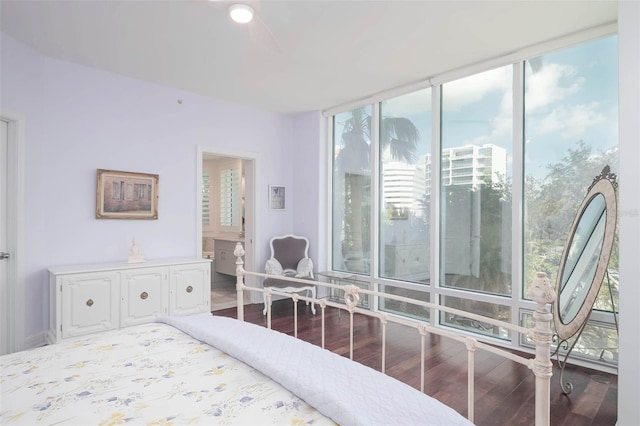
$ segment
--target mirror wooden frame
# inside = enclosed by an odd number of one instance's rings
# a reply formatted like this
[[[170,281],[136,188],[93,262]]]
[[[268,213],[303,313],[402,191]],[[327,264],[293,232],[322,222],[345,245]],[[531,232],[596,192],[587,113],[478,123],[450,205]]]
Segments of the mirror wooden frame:
[[[556,288],[558,295],[553,309],[556,334],[562,341],[570,338],[583,328],[591,313],[592,308],[598,295],[607,270],[615,235],[617,218],[616,178],[607,165],[600,175],[595,178],[579,208],[570,230],[567,242],[564,248],[557,277]],[[567,259],[576,231],[585,211],[591,202],[599,195],[603,195],[605,202],[605,212],[606,216],[604,234],[599,258],[594,276],[590,284],[587,288],[587,294],[575,317],[567,323],[563,322],[560,316],[560,295]]]

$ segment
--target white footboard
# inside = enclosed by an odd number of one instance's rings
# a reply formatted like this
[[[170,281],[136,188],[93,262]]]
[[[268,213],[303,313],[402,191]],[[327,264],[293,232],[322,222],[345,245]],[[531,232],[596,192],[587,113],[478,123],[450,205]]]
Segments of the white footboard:
[[[381,372],[385,372],[386,327],[388,323],[395,323],[415,328],[421,337],[421,384],[420,390],[424,392],[425,354],[425,336],[430,333],[456,340],[466,345],[468,357],[468,420],[474,422],[474,355],[476,350],[484,350],[527,366],[535,376],[535,425],[550,425],[550,379],[552,375],[552,364],[550,358],[550,347],[553,334],[550,327],[552,316],[547,306],[555,300],[556,295],[544,273],[538,273],[531,286],[528,296],[538,304],[533,316],[536,325],[531,329],[483,316],[443,306],[408,298],[361,288],[354,285],[338,285],[319,281],[314,283],[319,287],[344,290],[344,303],[337,303],[330,300],[315,298],[268,289],[247,287],[244,283],[244,276],[248,275],[266,278],[270,275],[245,270],[242,258],[244,250],[239,242],[235,248],[237,281],[236,287],[238,300],[237,318],[244,321],[244,291],[265,293],[267,307],[267,327],[271,329],[271,300],[274,295],[290,298],[296,306],[299,301],[316,304],[320,307],[321,323],[321,347],[325,346],[325,310],[327,306],[348,311],[350,320],[350,358],[353,359],[353,317],[355,313],[377,318],[381,322],[382,336],[382,348]],[[366,295],[372,300],[377,297],[400,301],[456,315],[507,329],[526,336],[535,344],[535,357],[527,358],[497,347],[480,342],[474,338],[460,333],[448,328],[434,327],[423,321],[360,308],[358,304],[361,294]],[[309,280],[281,277],[277,279],[308,284]],[[297,309],[294,309],[294,336],[297,337]]]

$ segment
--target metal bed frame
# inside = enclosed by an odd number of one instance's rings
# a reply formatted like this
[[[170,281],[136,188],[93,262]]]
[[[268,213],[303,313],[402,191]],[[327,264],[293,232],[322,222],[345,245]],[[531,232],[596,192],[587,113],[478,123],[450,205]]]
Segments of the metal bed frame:
[[[552,375],[551,346],[553,335],[550,324],[553,318],[548,305],[555,301],[556,295],[545,273],[538,273],[531,286],[528,295],[538,306],[533,314],[535,325],[531,329],[491,318],[451,308],[417,300],[361,288],[353,284],[342,285],[317,281],[314,285],[331,289],[339,289],[344,291],[344,304],[322,298],[313,298],[294,293],[285,293],[269,288],[265,289],[246,286],[243,277],[250,276],[269,278],[268,274],[246,271],[242,257],[245,253],[241,243],[237,243],[234,252],[236,263],[237,318],[244,321],[244,291],[262,293],[266,302],[267,327],[271,329],[271,305],[273,296],[280,296],[291,299],[296,307],[298,302],[313,303],[319,305],[321,318],[321,347],[325,347],[325,310],[328,306],[348,311],[350,320],[350,344],[349,357],[353,359],[354,314],[361,314],[376,318],[380,321],[382,330],[382,355],[381,372],[385,374],[386,362],[385,356],[386,340],[386,327],[388,323],[395,323],[415,328],[421,337],[421,364],[420,368],[421,380],[420,390],[424,393],[425,353],[425,338],[428,333],[445,337],[463,343],[467,349],[468,403],[468,419],[474,423],[474,355],[477,350],[484,350],[526,366],[535,374],[535,426],[546,426],[550,424],[550,380]],[[535,344],[535,357],[528,358],[482,342],[466,334],[458,333],[454,330],[434,327],[423,321],[388,314],[358,307],[361,294],[367,294],[372,301],[377,296],[409,303],[504,328],[525,336]],[[294,338],[298,333],[298,311],[294,308]],[[280,277],[278,278],[308,284],[308,280]]]

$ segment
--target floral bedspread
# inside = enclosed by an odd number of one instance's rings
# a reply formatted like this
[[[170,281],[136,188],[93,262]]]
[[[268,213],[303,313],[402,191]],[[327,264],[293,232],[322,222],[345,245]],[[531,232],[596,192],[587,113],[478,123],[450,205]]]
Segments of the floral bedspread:
[[[241,425],[271,424],[276,425],[335,424],[308,404],[261,373],[230,356],[166,324],[152,323],[68,340],[57,344],[0,357],[1,374],[0,425],[27,424],[112,425],[120,424],[175,425],[198,424]]]
[[[197,315],[160,317],[155,320],[174,326],[201,341],[209,343],[262,372],[300,397],[340,425],[359,426],[388,426],[392,425],[413,426],[472,426],[471,422],[450,407],[408,385],[369,367],[300,339],[262,326],[230,318],[212,315],[198,314]]]

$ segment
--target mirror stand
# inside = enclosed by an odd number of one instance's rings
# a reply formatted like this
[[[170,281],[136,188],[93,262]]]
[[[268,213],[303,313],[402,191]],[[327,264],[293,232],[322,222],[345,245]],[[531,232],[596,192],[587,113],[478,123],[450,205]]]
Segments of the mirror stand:
[[[578,331],[573,342],[569,345],[570,338],[561,340],[557,334],[554,334],[553,338],[553,342],[558,342],[555,350],[551,356],[556,356],[560,371],[559,380],[562,391],[565,395],[569,395],[573,389],[573,385],[570,381],[565,382],[563,376],[567,361],[573,349],[579,340],[583,331],[587,324],[590,314],[588,315]],[[615,324],[616,332],[618,334],[618,328],[617,313],[608,271],[607,269],[606,275],[606,279],[611,302],[611,306]],[[564,360],[561,359],[560,349],[568,350],[564,355]],[[601,361],[602,359],[602,355],[607,348],[602,348]]]
[[[567,395],[572,392],[573,386],[570,382],[565,383],[563,376],[567,361],[575,346],[583,333],[606,276],[610,296],[613,295],[608,267],[616,233],[617,205],[616,189],[618,185],[616,176],[608,165],[603,168],[601,173],[593,179],[582,202],[579,207],[569,232],[560,263],[556,286],[558,295],[553,310],[555,331],[554,342],[558,343],[554,355],[557,354],[560,371],[560,380],[563,393]],[[611,297],[612,309],[617,328],[617,322],[613,297]],[[560,349],[566,350],[564,361],[560,361]],[[609,348],[602,348],[601,361],[605,352]]]

